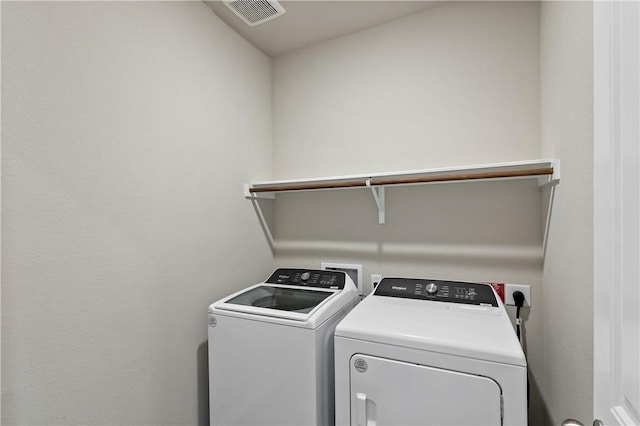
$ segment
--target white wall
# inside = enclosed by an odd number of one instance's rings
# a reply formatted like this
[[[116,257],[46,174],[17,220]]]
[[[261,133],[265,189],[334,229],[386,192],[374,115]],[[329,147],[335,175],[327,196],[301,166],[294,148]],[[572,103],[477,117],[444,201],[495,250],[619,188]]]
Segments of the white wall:
[[[454,2],[274,59],[274,174],[276,178],[310,177],[484,163],[540,158],[539,4],[532,2]],[[374,201],[367,189],[282,195],[275,203],[275,233],[276,264],[318,267],[321,261],[339,261],[364,264],[364,277],[375,274],[523,283],[532,285],[534,308],[525,313],[528,357],[533,377],[531,424],[541,424],[542,412],[538,384],[543,373],[542,358],[542,253],[541,194],[535,182],[512,181],[438,185],[387,189],[387,224],[378,226]]]
[[[589,3],[456,2],[277,58],[273,75],[273,126],[276,144],[271,146],[271,80],[269,60],[229,30],[201,2],[97,3],[2,3],[2,423],[7,424],[206,424],[205,308],[211,301],[262,277],[272,268],[272,257],[250,204],[241,197],[241,183],[251,180],[358,173],[551,157],[561,157],[563,177],[555,198],[543,284],[541,198],[537,187],[524,182],[479,183],[388,189],[386,225],[379,225],[371,194],[361,190],[284,195],[275,204],[276,265],[319,265],[320,260],[363,263],[366,275],[373,273],[532,283],[534,308],[524,313],[533,391],[531,424],[558,423],[571,416],[590,424],[592,335],[591,218],[591,12]],[[250,265],[231,272],[223,268],[243,264]]]
[[[589,425],[593,420],[593,255],[593,185],[592,181],[593,159],[593,85],[592,2],[543,2],[541,8],[541,89],[542,155],[562,158],[562,183],[556,188],[544,276],[544,350],[545,380],[543,393],[551,424],[560,424],[565,418],[575,418]]]
[[[454,2],[276,58],[274,62],[274,173],[276,178],[286,178],[461,165],[535,158],[539,156],[538,6],[534,3],[484,2]]]
[[[269,178],[271,171],[271,61],[222,24],[208,7],[199,2],[2,2],[2,424],[206,424],[206,309],[210,302],[265,276],[272,267],[272,256],[250,204],[241,196],[244,181]]]

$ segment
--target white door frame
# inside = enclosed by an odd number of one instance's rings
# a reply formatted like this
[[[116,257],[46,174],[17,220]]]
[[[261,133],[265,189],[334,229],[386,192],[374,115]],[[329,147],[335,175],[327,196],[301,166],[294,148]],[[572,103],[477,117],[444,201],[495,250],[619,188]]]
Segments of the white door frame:
[[[595,1],[594,6],[594,254],[594,419],[600,419],[607,425],[639,425],[640,390],[640,335],[638,313],[640,309],[640,225],[640,157],[639,153],[640,116],[640,5],[637,1],[625,2]]]

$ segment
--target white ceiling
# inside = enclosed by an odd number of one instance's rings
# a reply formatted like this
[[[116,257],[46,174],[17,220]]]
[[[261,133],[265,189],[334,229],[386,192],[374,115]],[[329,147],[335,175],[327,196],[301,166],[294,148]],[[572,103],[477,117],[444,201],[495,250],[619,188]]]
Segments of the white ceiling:
[[[399,0],[287,0],[278,2],[286,9],[286,14],[252,28],[246,24],[232,12],[219,0],[210,0],[205,2],[216,14],[236,32],[267,55],[273,57],[304,47],[373,26],[441,4],[444,1],[414,0],[407,1]]]

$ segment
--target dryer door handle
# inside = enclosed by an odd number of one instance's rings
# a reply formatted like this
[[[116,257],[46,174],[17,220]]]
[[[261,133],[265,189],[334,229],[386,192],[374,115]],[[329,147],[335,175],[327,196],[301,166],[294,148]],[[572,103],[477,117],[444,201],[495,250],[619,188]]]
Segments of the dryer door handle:
[[[357,426],[367,426],[367,398],[366,394],[357,393],[356,397],[357,399],[356,404]]]
[[[375,411],[375,403],[371,400],[368,399],[366,394],[360,393],[356,393],[356,406],[357,426],[376,426]],[[368,412],[368,407],[372,408]]]

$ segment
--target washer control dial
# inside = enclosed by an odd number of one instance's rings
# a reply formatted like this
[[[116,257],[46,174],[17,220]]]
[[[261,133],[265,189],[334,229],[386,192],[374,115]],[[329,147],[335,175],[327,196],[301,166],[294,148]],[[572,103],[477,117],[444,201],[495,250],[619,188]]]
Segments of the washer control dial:
[[[309,280],[310,276],[310,272],[307,271],[307,272],[302,273],[300,277],[301,281],[303,281],[304,282]]]
[[[429,295],[433,295],[437,293],[438,289],[438,287],[435,283],[431,282],[426,286],[426,290]]]

